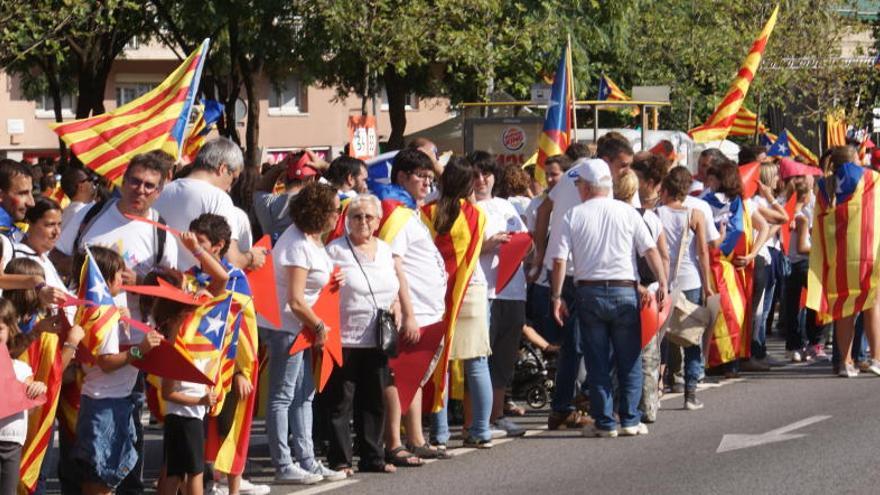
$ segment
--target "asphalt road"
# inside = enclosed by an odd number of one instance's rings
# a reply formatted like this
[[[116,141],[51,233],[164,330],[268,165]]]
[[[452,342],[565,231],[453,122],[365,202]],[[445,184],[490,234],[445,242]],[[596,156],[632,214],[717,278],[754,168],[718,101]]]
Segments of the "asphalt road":
[[[744,374],[742,378],[709,385],[699,394],[706,407],[699,411],[684,411],[681,394],[666,395],[657,423],[650,425],[649,436],[611,439],[582,438],[579,431],[546,431],[546,412],[532,411],[518,421],[531,430],[525,438],[497,440],[493,450],[453,449],[454,459],[433,462],[421,468],[399,469],[396,474],[357,474],[349,480],[304,487],[272,484],[272,493],[305,495],[324,492],[370,494],[405,493],[419,494],[524,493],[657,494],[745,494],[880,493],[880,472],[876,468],[880,447],[880,422],[872,415],[880,409],[880,379],[865,374],[852,380],[832,377],[829,363],[787,365],[768,372]],[[272,472],[261,424],[252,439],[251,456],[247,476],[255,482],[272,483]],[[774,433],[793,436],[775,438],[784,440],[718,453],[724,435]],[[161,430],[149,430],[147,477],[155,476],[161,456]],[[782,428],[804,420],[811,424],[788,432]]]

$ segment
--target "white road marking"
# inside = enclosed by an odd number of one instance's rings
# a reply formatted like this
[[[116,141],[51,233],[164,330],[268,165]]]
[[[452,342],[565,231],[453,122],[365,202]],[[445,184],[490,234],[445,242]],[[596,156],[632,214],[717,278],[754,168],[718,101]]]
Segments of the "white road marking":
[[[725,434],[722,439],[715,453],[719,453],[748,448],[755,447],[771,443],[775,443],[804,437],[807,434],[793,434],[788,433],[805,427],[832,418],[828,415],[820,415],[807,418],[779,428],[760,434],[746,435],[748,434]]]

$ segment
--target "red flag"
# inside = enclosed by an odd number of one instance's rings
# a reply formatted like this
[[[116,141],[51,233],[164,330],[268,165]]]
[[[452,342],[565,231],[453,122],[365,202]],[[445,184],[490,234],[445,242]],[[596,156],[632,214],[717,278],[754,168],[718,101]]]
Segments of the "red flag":
[[[46,402],[46,395],[44,394],[34,399],[29,399],[26,394],[26,384],[20,382],[15,376],[12,361],[7,348],[5,345],[0,345],[0,383],[4,383],[6,388],[0,401],[0,419],[6,418],[18,413],[42,404]]]
[[[499,262],[495,292],[497,294],[502,292],[520,266],[523,260],[531,247],[532,236],[527,232],[511,232],[509,242],[505,243],[500,246],[498,254]]]
[[[389,365],[394,373],[394,382],[398,390],[400,406],[402,411],[407,411],[414,396],[421,385],[421,380],[426,374],[445,334],[446,322],[441,320],[435,324],[422,328],[419,341],[415,344],[406,344],[402,340],[399,344],[399,353],[397,357],[389,360]]]
[[[342,351],[340,330],[341,320],[339,312],[339,286],[335,281],[339,268],[335,267],[331,275],[330,281],[322,290],[317,301],[312,307],[313,312],[324,322],[328,332],[322,352],[318,353],[314,348],[315,336],[314,330],[304,326],[291,347],[289,353],[293,355],[306,349],[312,348],[312,363],[315,382],[318,392],[323,390],[333,370],[333,363],[342,366]]]
[[[195,366],[189,357],[184,356],[183,352],[168,341],[163,339],[159,345],[144,355],[142,359],[132,361],[132,365],[146,372],[160,377],[214,386],[214,382]]]
[[[792,194],[784,206],[788,219],[786,223],[780,230],[780,239],[783,251],[787,256],[790,251],[791,228],[789,228],[791,223],[794,220],[795,210],[797,199],[796,194]]]
[[[743,191],[742,195],[744,199],[752,198],[758,190],[758,187],[760,175],[760,162],[752,162],[740,166],[739,171],[742,183],[742,187]]]
[[[268,235],[264,235],[253,247],[265,248],[267,254],[263,266],[247,273],[248,282],[253,295],[254,305],[257,312],[276,327],[281,327],[281,318],[276,289],[274,266],[273,260],[271,256],[271,241]]]

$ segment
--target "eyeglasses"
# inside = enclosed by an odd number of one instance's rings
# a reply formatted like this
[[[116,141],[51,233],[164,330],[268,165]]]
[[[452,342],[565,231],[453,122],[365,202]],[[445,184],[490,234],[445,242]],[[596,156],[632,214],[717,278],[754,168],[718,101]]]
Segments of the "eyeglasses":
[[[142,187],[147,194],[150,194],[158,189],[159,185],[154,183],[144,181],[133,177],[125,178],[125,185],[133,189],[138,189]]]
[[[434,174],[430,173],[420,172],[422,173],[411,173],[411,175],[423,181],[432,182],[434,181]]]
[[[374,215],[367,214],[361,213],[357,214],[354,214],[350,216],[351,219],[360,221],[364,221],[368,222],[378,218]]]

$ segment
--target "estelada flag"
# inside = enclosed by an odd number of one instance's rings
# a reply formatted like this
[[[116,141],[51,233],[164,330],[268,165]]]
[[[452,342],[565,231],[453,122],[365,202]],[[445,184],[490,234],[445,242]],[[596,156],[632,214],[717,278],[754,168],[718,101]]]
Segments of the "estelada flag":
[[[117,331],[120,318],[120,313],[109,291],[107,284],[88,247],[86,247],[86,256],[81,271],[77,296],[85,303],[79,306],[74,318],[74,322],[82,327],[85,333],[79,347],[86,350],[89,356],[96,357],[109,332]]]
[[[828,148],[846,145],[847,125],[842,111],[834,111],[836,112],[831,112],[826,115],[826,143]]]
[[[573,73],[570,48],[567,44],[558,63],[551,90],[550,101],[547,108],[543,129],[538,139],[538,156],[535,171],[536,177],[542,184],[546,184],[545,165],[546,159],[555,155],[564,154],[569,145],[573,118],[574,103],[573,86]]]
[[[198,113],[198,117],[196,121],[193,125],[186,139],[181,156],[181,160],[185,163],[189,163],[193,161],[201,148],[207,140],[208,136],[215,126],[217,121],[223,116],[224,109],[224,105],[216,100],[207,99],[197,106]]]
[[[174,72],[154,89],[136,99],[109,112],[92,117],[61,123],[49,124],[50,128],[70,147],[71,151],[84,165],[117,185],[121,184],[122,177],[129,162],[135,155],[154,150],[165,151],[175,158],[180,157],[192,108],[195,102],[203,65],[207,56],[209,42],[207,38]]]
[[[880,258],[877,253],[880,248],[880,216],[877,211],[880,200],[880,188],[878,184],[878,173],[850,162],[837,168],[831,178],[825,177],[819,179],[812,233],[812,243],[809,260],[807,307],[816,311],[818,319],[823,323],[856,315],[874,304],[880,268]]]
[[[460,200],[460,211],[449,232],[439,234],[434,227],[438,204],[434,203],[423,206],[421,210],[423,220],[427,226],[444,261],[447,278],[444,321],[446,325],[444,340],[439,350],[439,360],[431,376],[432,388],[425,387],[426,400],[435,412],[441,409],[443,404],[443,394],[447,383],[446,374],[449,364],[449,356],[456,326],[456,322],[464,295],[479,258],[486,218],[485,213],[476,205],[464,200]]]
[[[754,42],[747,56],[722,101],[717,106],[706,122],[688,132],[695,142],[701,143],[724,140],[728,135],[747,94],[751,83],[759,66],[770,35],[776,23],[779,6],[777,5],[761,32]]]
[[[720,299],[720,312],[713,325],[711,331],[708,360],[710,366],[716,366],[741,358],[748,358],[750,353],[750,308],[752,289],[752,266],[740,269],[733,266],[733,259],[737,256],[745,256],[751,251],[753,240],[751,213],[747,203],[740,198],[736,198],[727,203],[722,203],[713,193],[704,197],[713,209],[718,209],[727,214],[728,218],[725,237],[722,241],[720,247],[710,250],[710,266]]]
[[[597,96],[597,100],[604,101],[629,101],[632,99],[618,87],[619,86],[606,75],[602,74],[599,81],[599,88]],[[636,116],[640,114],[640,111],[638,107],[633,107],[630,111],[631,116]],[[599,110],[616,110],[616,108],[607,106],[600,106]]]

